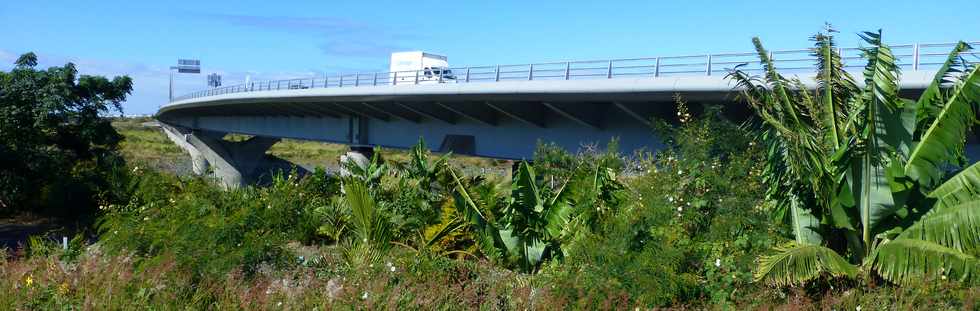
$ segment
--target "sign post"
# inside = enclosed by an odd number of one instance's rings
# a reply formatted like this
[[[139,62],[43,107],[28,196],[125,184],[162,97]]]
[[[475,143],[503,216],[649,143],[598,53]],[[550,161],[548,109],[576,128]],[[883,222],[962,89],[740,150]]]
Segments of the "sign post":
[[[200,74],[200,60],[184,59],[178,59],[178,66],[170,66],[170,73],[169,96],[169,101],[172,102],[173,100],[173,85],[174,69],[176,69],[178,73],[183,73]]]

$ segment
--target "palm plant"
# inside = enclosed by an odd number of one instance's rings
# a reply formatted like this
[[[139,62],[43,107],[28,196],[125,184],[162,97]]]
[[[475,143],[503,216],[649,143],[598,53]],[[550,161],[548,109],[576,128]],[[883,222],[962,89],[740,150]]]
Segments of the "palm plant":
[[[345,195],[344,200],[350,208],[351,212],[351,224],[357,239],[354,244],[363,245],[377,251],[382,252],[390,247],[392,236],[389,223],[378,209],[376,203],[364,181],[355,178],[349,177],[343,185]]]
[[[801,80],[780,75],[758,38],[753,39],[764,71],[764,76],[752,76],[737,66],[729,75],[760,121],[760,137],[768,150],[764,178],[768,187],[767,198],[793,230],[794,241],[776,249],[775,254],[762,257],[756,279],[779,285],[799,284],[828,273],[835,276],[855,276],[859,271],[872,272],[889,281],[902,284],[930,276],[975,281],[980,263],[980,200],[980,169],[973,165],[950,178],[951,172],[964,164],[963,150],[967,132],[976,120],[975,107],[980,99],[980,68],[965,61],[961,54],[971,47],[962,41],[954,49],[929,86],[916,101],[900,98],[898,83],[900,72],[890,48],[881,41],[881,32],[865,32],[859,36],[870,45],[861,51],[867,63],[863,71],[864,85],[860,87],[845,69],[833,41],[833,29],[813,37],[817,62],[816,90],[811,92]]]
[[[560,238],[568,223],[569,213],[571,209],[565,188],[567,182],[547,196],[536,181],[533,168],[526,163],[522,162],[512,183],[511,197],[494,220],[487,215],[488,209],[481,198],[474,196],[453,169],[448,169],[455,185],[455,201],[458,211],[468,222],[475,234],[480,251],[489,257],[509,262],[523,272],[535,272],[543,261],[549,258],[562,256]]]
[[[418,142],[411,150],[411,157],[409,163],[404,169],[408,176],[419,180],[421,185],[427,189],[427,190],[436,179],[447,161],[451,153],[446,153],[434,161],[428,161],[429,153],[424,140],[421,136]]]

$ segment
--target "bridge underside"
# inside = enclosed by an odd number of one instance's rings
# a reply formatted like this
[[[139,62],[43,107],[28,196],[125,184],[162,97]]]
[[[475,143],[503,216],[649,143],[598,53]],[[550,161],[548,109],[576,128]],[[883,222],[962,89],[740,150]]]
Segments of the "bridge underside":
[[[279,137],[339,143],[355,146],[382,146],[388,148],[409,148],[422,136],[435,151],[508,159],[525,159],[531,157],[538,142],[551,142],[573,152],[587,145],[603,147],[612,139],[617,139],[620,151],[655,150],[662,146],[649,124],[653,118],[668,118],[677,112],[672,93],[633,94],[584,94],[540,95],[530,94],[495,96],[426,96],[389,98],[369,97],[336,97],[329,100],[292,98],[253,100],[186,108],[158,115],[159,120],[172,125],[197,130],[238,133],[267,137]],[[684,97],[695,110],[703,104],[727,104],[721,99],[728,95],[699,93]],[[743,116],[748,113],[743,105],[730,105],[727,112]]]

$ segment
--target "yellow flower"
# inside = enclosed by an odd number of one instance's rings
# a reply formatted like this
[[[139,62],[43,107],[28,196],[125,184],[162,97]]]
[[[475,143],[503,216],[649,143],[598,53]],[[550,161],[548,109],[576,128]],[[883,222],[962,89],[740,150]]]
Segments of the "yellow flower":
[[[29,287],[30,286],[32,286],[33,282],[32,278],[29,274],[25,280],[25,284]]]
[[[63,294],[67,293],[69,290],[69,286],[67,282],[63,282],[59,287],[59,292]]]

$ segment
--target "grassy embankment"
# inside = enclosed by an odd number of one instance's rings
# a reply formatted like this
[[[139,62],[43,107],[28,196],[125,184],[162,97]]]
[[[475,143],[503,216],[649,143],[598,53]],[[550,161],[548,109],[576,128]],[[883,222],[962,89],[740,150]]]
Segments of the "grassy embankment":
[[[184,174],[190,173],[190,158],[186,153],[170,141],[159,128],[153,125],[154,120],[150,118],[116,118],[112,123],[116,130],[125,137],[120,146],[121,151],[127,160],[133,163],[141,163],[152,168]],[[338,167],[338,158],[348,150],[347,145],[289,139],[283,139],[267,151],[268,155],[274,156],[311,170],[320,167],[330,170]],[[489,159],[476,157],[453,155],[450,161],[461,166],[471,168],[492,168],[497,171],[510,170],[510,161]],[[404,150],[385,149],[383,153],[387,160],[399,163],[408,162],[409,154]],[[229,134],[225,139],[240,140],[248,136]]]

